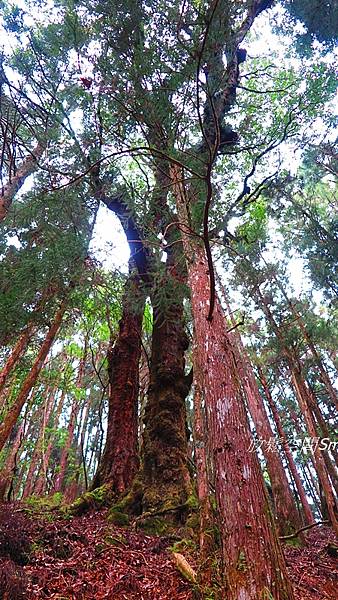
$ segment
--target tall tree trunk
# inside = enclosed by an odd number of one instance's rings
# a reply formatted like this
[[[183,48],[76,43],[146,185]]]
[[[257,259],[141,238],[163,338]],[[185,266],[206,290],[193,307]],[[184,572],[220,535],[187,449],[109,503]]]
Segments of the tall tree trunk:
[[[276,276],[273,277],[278,286],[289,307],[291,312],[296,318],[305,340],[311,352],[321,376],[322,381],[333,404],[338,411],[338,396],[337,392],[334,388],[321,358],[313,341],[313,340],[304,323],[301,314],[297,310],[287,295],[284,288]]]
[[[320,408],[313,390],[309,383],[307,383],[307,387],[309,400],[311,409],[315,419],[318,425],[318,429],[320,436],[326,438],[326,440],[331,440],[332,436],[332,432],[330,432],[325,419]],[[338,464],[338,454],[336,449],[333,446],[330,450],[334,460],[336,467]],[[334,479],[337,485],[338,482],[337,473],[335,470],[335,466],[332,464],[334,475]],[[323,451],[324,456],[327,455],[329,460],[331,461],[326,450]]]
[[[338,521],[337,508],[331,485],[326,468],[324,459],[316,443],[314,443],[313,452],[316,470],[326,502],[329,516],[331,523],[337,535],[338,535]],[[292,380],[295,391],[306,425],[310,438],[315,441],[317,437],[317,434],[310,407],[308,397],[308,392],[305,383],[299,370],[292,366],[291,371]]]
[[[88,398],[83,411],[81,425],[81,431],[79,432],[78,449],[78,463],[77,475],[76,479],[78,483],[82,478],[81,472],[83,471],[84,486],[82,484],[82,490],[84,487],[84,492],[88,490],[88,478],[87,469],[84,450],[85,444],[85,440],[88,424],[89,416],[91,405],[92,396],[90,395]]]
[[[277,408],[269,388],[268,384],[261,368],[257,365],[257,370],[264,392],[267,401],[271,410],[279,437],[282,442],[282,444],[289,467],[291,473],[296,486],[299,497],[303,508],[305,519],[305,524],[312,524],[314,520],[313,514],[309,505],[305,491],[295,463],[293,457],[292,452],[288,443]]]
[[[109,395],[109,407],[106,443],[92,486],[94,488],[107,483],[113,496],[120,496],[129,490],[139,466],[138,439],[138,403],[139,381],[139,363],[141,352],[142,330],[142,323],[144,308],[144,293],[141,289],[139,276],[135,273],[130,275],[129,279],[126,285],[123,300],[123,311],[119,326],[119,332],[114,345],[108,351]]]
[[[151,209],[154,231],[170,231],[166,238],[176,237],[173,246],[168,242],[168,253],[167,266],[162,289],[153,289],[152,296],[154,314],[149,391],[144,417],[144,432],[142,440],[142,463],[133,488],[132,500],[128,509],[141,513],[160,509],[172,509],[185,503],[191,491],[190,473],[187,466],[188,458],[185,399],[191,385],[184,374],[184,353],[188,346],[188,342],[183,323],[183,294],[176,295],[178,284],[175,270],[181,271],[182,249],[178,243],[178,234],[173,232],[172,219],[166,203],[168,192],[168,167],[167,160],[154,161],[155,188],[151,200]],[[109,199],[104,192],[104,186],[100,185],[96,190],[96,194],[119,218],[129,244],[132,258],[135,262],[141,279],[150,288],[156,288],[150,267],[150,251],[143,241],[145,236],[128,208],[128,203],[122,193]],[[157,123],[151,123],[149,135],[152,140]],[[167,300],[163,307],[163,290],[168,287],[169,292]],[[175,519],[175,511],[167,512]]]
[[[207,418],[207,424],[210,435],[209,441],[214,465],[216,497],[219,511],[226,584],[225,593],[228,600],[254,600],[270,596],[277,600],[291,600],[295,597],[287,577],[285,563],[270,510],[259,462],[255,453],[248,451],[252,440],[233,349],[227,333],[227,325],[219,302],[215,296],[212,320],[208,320],[210,295],[210,275],[205,252],[198,240],[182,232],[186,257],[197,348],[194,368],[198,369],[202,379]],[[191,229],[187,213],[186,197],[181,170],[173,166],[172,172],[174,188],[180,223]]]
[[[0,502],[4,501],[7,494],[7,489],[11,487],[11,483],[15,475],[16,466],[17,462],[17,457],[24,437],[25,429],[25,420],[23,420],[19,426],[10,452],[0,473]]]
[[[185,332],[183,316],[183,300],[179,287],[182,282],[178,281],[176,271],[177,257],[181,255],[181,246],[178,242],[168,254],[165,279],[163,283],[163,289],[156,290],[152,297],[153,309],[153,326],[150,373],[150,383],[144,417],[143,456],[141,475],[143,491],[142,502],[142,511],[174,509],[184,504],[191,492],[191,484],[188,466],[188,443],[186,427],[186,414],[185,399],[189,391],[191,382],[185,374],[185,355],[189,342]],[[165,307],[161,298],[164,288],[168,293]],[[172,511],[171,516],[177,516]]]
[[[319,490],[317,482],[315,481],[310,469],[307,463],[302,464],[303,477],[304,475],[304,480],[307,484],[308,492],[312,499],[314,504],[317,508],[319,513],[321,513],[321,507]]]
[[[15,400],[5,416],[3,423],[0,426],[0,450],[2,449],[9,437],[13,427],[17,420],[23,406],[29,394],[36,382],[48,354],[54,341],[56,335],[61,325],[63,317],[67,307],[67,300],[65,299],[61,304],[55,315],[54,319],[46,336],[35,359],[31,369],[24,382]]]
[[[248,381],[245,377],[243,385],[246,396],[249,410],[255,426],[256,431],[262,443],[261,449],[265,459],[271,485],[278,528],[281,535],[285,535],[300,528],[300,522],[298,512],[278,450],[277,445],[274,448],[274,435],[261,397],[255,381]]]

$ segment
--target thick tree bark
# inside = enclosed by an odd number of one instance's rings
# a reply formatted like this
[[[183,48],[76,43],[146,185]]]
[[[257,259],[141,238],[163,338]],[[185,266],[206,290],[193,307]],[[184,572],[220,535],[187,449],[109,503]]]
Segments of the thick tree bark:
[[[152,299],[153,305],[153,327],[150,374],[150,383],[144,419],[143,452],[143,460],[141,475],[143,489],[142,512],[171,509],[184,504],[191,492],[191,484],[188,466],[188,443],[186,429],[186,414],[185,399],[190,389],[190,382],[185,375],[185,361],[184,354],[189,344],[184,328],[183,313],[183,301],[177,286],[175,267],[176,251],[168,254],[165,285],[170,289],[166,307],[162,307],[160,297],[155,293]],[[179,250],[176,243],[175,251]]]
[[[255,600],[270,596],[277,600],[293,600],[293,592],[287,577],[285,563],[271,514],[260,467],[257,456],[248,450],[252,441],[233,348],[227,334],[227,327],[221,307],[216,296],[212,320],[208,320],[210,293],[210,276],[204,248],[183,232],[183,239],[186,256],[197,347],[195,368],[199,370],[203,383],[210,446],[214,465],[216,497],[219,511],[226,584],[225,594],[228,600]],[[182,183],[182,174],[179,169],[173,168],[174,193],[176,198],[180,222],[189,226],[186,210],[186,195]]]
[[[197,490],[200,509],[200,529],[199,544],[202,560],[206,560],[208,556],[210,548],[210,537],[207,533],[207,530],[210,529],[211,522],[210,489],[208,475],[207,453],[206,442],[207,437],[205,429],[205,420],[203,412],[203,382],[198,380],[198,369],[194,379],[194,425],[193,429],[194,441],[194,453],[197,472]]]
[[[292,452],[288,443],[277,408],[270,391],[268,384],[261,368],[257,366],[258,375],[262,385],[266,399],[268,403],[273,416],[277,431],[280,439],[283,443],[283,447],[290,471],[294,480],[296,487],[304,513],[305,519],[305,524],[311,525],[314,521],[314,517],[311,509],[300,477],[295,463],[293,457]]]
[[[1,450],[9,437],[13,427],[29,394],[37,380],[44,363],[54,341],[56,335],[61,325],[63,317],[67,307],[67,302],[65,299],[61,304],[56,314],[48,332],[35,359],[31,369],[24,382],[19,392],[17,397],[5,416],[3,423],[0,426],[0,448]]]
[[[113,496],[120,496],[129,490],[139,466],[138,439],[138,403],[139,381],[139,362],[141,353],[142,331],[142,323],[144,308],[144,294],[141,290],[139,276],[134,273],[130,276],[125,288],[122,317],[119,324],[119,332],[114,345],[108,352],[109,394],[109,405],[106,443],[92,486],[94,488],[107,483]]]

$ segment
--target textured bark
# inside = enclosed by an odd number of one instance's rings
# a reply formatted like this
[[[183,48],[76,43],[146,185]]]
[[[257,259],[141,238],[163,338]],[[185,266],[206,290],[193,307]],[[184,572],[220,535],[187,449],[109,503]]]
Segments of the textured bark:
[[[265,459],[271,485],[278,528],[280,535],[286,535],[301,528],[301,524],[295,501],[290,488],[289,483],[278,450],[271,443],[274,439],[274,434],[261,396],[259,391],[249,356],[242,342],[241,335],[234,328],[230,335],[236,352],[236,359],[241,378],[242,385],[246,396],[248,408],[255,426],[256,431],[262,444],[261,449]],[[229,306],[227,303],[227,310],[232,326],[235,327],[235,323]]]
[[[294,596],[287,577],[285,563],[271,514],[260,467],[256,454],[248,451],[252,440],[233,349],[227,333],[227,327],[221,307],[216,296],[212,320],[207,320],[210,296],[210,277],[204,248],[183,232],[183,239],[186,256],[197,348],[196,357],[197,367],[202,375],[210,447],[214,464],[216,496],[219,514],[226,584],[224,594],[228,600],[256,600],[270,596],[277,600],[292,600]],[[189,224],[186,210],[185,191],[182,184],[182,174],[179,169],[173,168],[174,191],[181,223]]]
[[[139,381],[139,363],[141,352],[142,328],[142,322],[144,307],[144,298],[143,293],[140,289],[140,281],[138,275],[132,273],[126,285],[123,301],[123,311],[119,326],[119,332],[114,346],[108,352],[109,394],[109,404],[107,434],[105,447],[92,485],[93,489],[108,482],[111,491],[114,496],[119,496],[128,491],[139,467],[138,438],[138,403]]]
[[[67,303],[65,299],[61,304],[61,305],[56,314],[48,332],[34,361],[33,365],[20,390],[17,397],[9,410],[5,416],[3,423],[0,426],[0,448],[1,450],[9,437],[13,427],[19,416],[22,408],[29,394],[37,380],[46,358],[50,350],[56,335],[61,325],[63,317],[67,307]]]
[[[36,147],[26,159],[22,163],[18,168],[14,176],[12,176],[6,185],[1,188],[0,193],[0,223],[7,216],[9,209],[16,194],[20,189],[29,175],[30,175],[37,169],[39,160],[42,156],[46,148],[45,142],[39,142]]]
[[[197,367],[198,360],[193,358],[194,370],[194,410],[193,427],[194,449],[194,456],[197,474],[197,493],[199,505],[199,540],[200,566],[199,581],[201,585],[206,587],[212,585],[213,567],[212,569],[213,551],[213,539],[212,532],[215,521],[210,501],[210,491],[208,467],[207,436],[205,421],[203,394],[203,383],[200,372]],[[195,343],[194,345],[193,355],[197,351]]]
[[[209,539],[205,531],[210,527],[211,517],[211,510],[209,498],[210,490],[208,475],[207,455],[206,446],[206,433],[204,423],[202,381],[200,381],[199,373],[195,369],[194,380],[194,442],[195,450],[194,454],[197,472],[197,489],[200,508],[200,550],[203,558],[206,558],[210,546]]]
[[[305,491],[295,463],[293,457],[292,452],[288,443],[277,408],[272,396],[265,377],[261,368],[257,367],[260,380],[268,403],[273,416],[277,431],[280,439],[283,440],[283,448],[289,467],[291,473],[303,508],[306,524],[312,524],[314,521],[314,517],[311,509],[309,505]]]
[[[54,484],[54,492],[60,492],[64,487],[64,481],[68,464],[69,453],[73,442],[75,428],[80,406],[78,399],[74,395],[67,431],[67,436],[66,441],[61,453],[59,471]],[[76,384],[76,389],[82,389],[83,380],[87,353],[87,344],[85,343],[83,354],[80,360]]]

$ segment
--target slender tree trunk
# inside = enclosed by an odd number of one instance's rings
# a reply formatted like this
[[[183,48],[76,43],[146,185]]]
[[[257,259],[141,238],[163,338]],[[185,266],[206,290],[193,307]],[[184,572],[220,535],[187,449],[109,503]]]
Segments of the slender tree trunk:
[[[27,476],[25,486],[23,491],[22,498],[27,498],[32,494],[35,482],[34,474],[38,474],[38,467],[42,457],[41,457],[45,434],[45,431],[47,426],[53,409],[56,390],[54,389],[47,395],[43,409],[42,422],[38,434],[34,451],[30,460],[30,465]],[[39,420],[40,415],[36,412],[33,417]]]
[[[98,461],[98,456],[99,440],[101,433],[99,427],[97,427],[96,431],[91,447],[91,452],[90,457],[88,463],[88,473],[90,473],[92,468],[94,472],[94,467],[98,468],[98,464],[96,467],[96,463],[100,461]],[[88,447],[86,450],[85,456],[87,457],[88,451]]]
[[[297,322],[303,334],[305,340],[312,354],[318,369],[321,376],[322,381],[326,388],[328,394],[333,404],[338,411],[338,396],[337,392],[334,388],[320,356],[314,343],[312,338],[307,329],[303,321],[301,314],[299,314],[285,292],[284,288],[277,279],[275,276],[275,280],[278,286],[284,297],[287,302],[292,314],[297,318]]]
[[[91,405],[91,397],[90,395],[85,405],[84,410],[82,417],[82,426],[79,439],[78,446],[79,464],[77,474],[77,482],[81,481],[81,471],[83,471],[84,483],[84,487],[82,484],[82,488],[84,488],[86,492],[88,488],[88,478],[85,458],[84,451],[86,431],[87,431],[89,417],[89,413]]]
[[[293,457],[292,452],[288,443],[277,408],[272,396],[265,377],[261,368],[257,365],[257,369],[262,386],[268,403],[273,416],[276,427],[280,440],[282,440],[283,449],[289,466],[290,471],[294,480],[303,509],[305,518],[305,524],[312,524],[314,520],[313,514],[309,505],[304,488],[295,463]]]
[[[54,435],[51,433],[46,450],[44,450],[44,442],[42,448],[42,460],[37,480],[34,487],[34,493],[39,496],[43,494],[46,488],[47,476],[48,467],[54,443]],[[66,393],[63,389],[60,396],[60,398],[57,403],[56,413],[54,418],[53,425],[54,430],[57,429],[60,417],[63,407],[65,397]]]
[[[107,483],[113,496],[120,496],[129,490],[139,466],[138,439],[138,403],[139,381],[139,363],[141,352],[142,330],[142,323],[144,308],[144,294],[141,290],[139,276],[134,273],[130,275],[129,279],[126,285],[123,301],[123,311],[119,326],[119,332],[114,346],[108,352],[109,394],[109,405],[106,443],[92,486],[94,488]]]
[[[79,411],[80,405],[78,398],[74,395],[68,427],[67,436],[64,447],[62,448],[59,471],[55,481],[54,490],[56,492],[62,491],[68,464],[69,453],[72,445],[76,423]],[[76,387],[79,391],[82,389],[87,353],[87,341],[85,341],[83,353],[79,363],[78,372],[76,383]]]
[[[338,535],[338,529],[337,510],[336,503],[334,498],[330,481],[327,472],[323,456],[317,445],[314,444],[313,452],[316,470],[326,501],[329,515],[331,523],[337,535]],[[315,441],[317,437],[317,434],[313,420],[307,397],[307,390],[300,371],[293,366],[291,370],[292,381],[297,397],[306,425],[310,437]]]
[[[338,530],[337,509],[335,500],[323,457],[318,447],[315,443],[318,436],[316,430],[310,405],[311,401],[309,397],[309,392],[302,374],[300,362],[291,352],[285,342],[282,334],[267,303],[265,298],[258,288],[256,288],[256,294],[260,301],[262,310],[263,310],[271,327],[280,343],[291,374],[292,383],[298,402],[300,408],[304,417],[308,433],[314,444],[313,453],[316,471],[325,497],[332,526],[338,535]]]
[[[5,500],[7,490],[15,474],[15,469],[17,457],[24,436],[25,424],[24,419],[19,426],[10,452],[0,473],[0,502]]]
[[[316,482],[314,479],[310,469],[306,462],[302,467],[303,475],[304,475],[304,479],[307,484],[308,491],[313,501],[314,506],[316,506],[320,515],[321,512],[321,506],[320,501],[319,490]]]
[[[31,369],[24,382],[15,400],[5,416],[3,423],[0,426],[0,448],[1,450],[9,437],[13,427],[17,420],[23,406],[29,394],[36,382],[48,354],[54,341],[56,335],[61,325],[63,317],[67,307],[67,302],[65,299],[56,313],[54,320],[43,342]]]
[[[216,296],[212,319],[208,320],[210,293],[210,275],[204,250],[195,239],[182,232],[186,257],[197,348],[194,368],[198,370],[202,380],[206,409],[209,440],[214,465],[216,497],[219,511],[226,584],[225,593],[228,600],[255,600],[270,596],[277,600],[291,600],[295,597],[287,577],[285,563],[273,521],[258,459],[254,452],[248,452],[252,440],[233,349],[227,333],[227,327],[221,307]],[[183,187],[181,170],[173,167],[174,188],[180,223],[190,226],[186,211],[186,194]]]
[[[299,529],[301,524],[296,506],[283,465],[280,458],[278,448],[274,443],[274,435],[261,397],[255,383],[244,380],[243,385],[247,400],[249,411],[253,420],[257,434],[262,442],[261,449],[265,458],[273,495],[275,510],[277,521],[278,529],[281,535],[287,535],[291,532]]]

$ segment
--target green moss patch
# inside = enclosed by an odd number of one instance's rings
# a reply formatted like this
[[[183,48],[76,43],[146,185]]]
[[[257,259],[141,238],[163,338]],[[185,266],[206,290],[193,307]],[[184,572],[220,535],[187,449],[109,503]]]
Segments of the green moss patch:
[[[79,515],[84,514],[87,510],[100,508],[106,504],[109,500],[109,488],[106,484],[102,486],[84,494],[68,506],[68,511],[72,514]]]
[[[107,518],[108,522],[118,526],[128,526],[129,524],[129,518],[128,514],[125,513],[120,511],[115,507],[113,507],[109,512]]]

